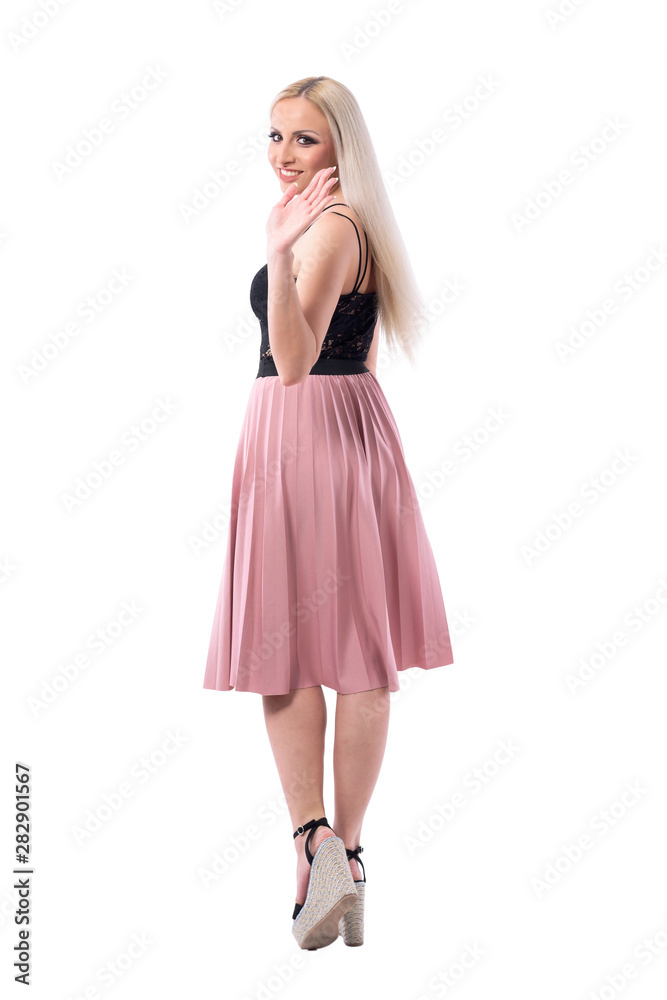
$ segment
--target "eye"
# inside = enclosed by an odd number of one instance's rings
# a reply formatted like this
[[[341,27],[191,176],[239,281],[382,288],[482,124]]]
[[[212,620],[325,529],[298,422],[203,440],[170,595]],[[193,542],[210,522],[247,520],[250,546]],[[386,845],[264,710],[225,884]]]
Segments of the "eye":
[[[308,136],[303,135],[298,137],[298,139],[306,139],[305,145],[314,144],[315,140],[314,140]],[[269,134],[269,139],[272,140],[277,137],[282,139],[281,134],[275,131],[271,131]]]

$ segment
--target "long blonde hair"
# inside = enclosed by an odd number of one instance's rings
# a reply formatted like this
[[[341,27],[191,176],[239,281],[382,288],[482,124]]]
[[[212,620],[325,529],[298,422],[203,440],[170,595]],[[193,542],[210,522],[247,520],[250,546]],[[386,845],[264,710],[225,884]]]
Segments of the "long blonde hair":
[[[425,312],[423,302],[406,249],[390,203],[370,135],[356,98],[345,85],[329,77],[320,76],[304,78],[284,88],[271,102],[270,115],[280,99],[303,97],[312,102],[326,118],[333,138],[338,176],[347,203],[355,211],[366,232],[376,271],[376,283],[380,329],[388,348],[402,350],[410,362],[414,364],[416,344],[421,341]]]

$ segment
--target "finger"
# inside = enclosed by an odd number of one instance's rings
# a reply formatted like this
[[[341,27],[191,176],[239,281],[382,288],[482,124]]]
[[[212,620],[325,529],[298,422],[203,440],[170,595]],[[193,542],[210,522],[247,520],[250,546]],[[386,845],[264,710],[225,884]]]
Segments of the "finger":
[[[291,181],[285,189],[276,203],[276,208],[284,208],[287,203],[292,200],[292,199],[296,193],[296,181]]]
[[[284,207],[288,202],[294,196],[295,192],[296,181],[292,181],[288,186],[283,193],[278,203],[279,207]]]
[[[332,167],[327,167],[318,172],[317,179],[317,188],[319,192],[322,188],[331,178],[336,169],[335,165]]]
[[[329,178],[323,185],[321,189],[316,194],[313,204],[319,208],[322,204],[331,194],[331,190],[338,180],[338,178]]]
[[[325,182],[311,197],[308,202],[309,211],[311,215],[318,215],[322,208],[325,200],[329,199],[332,186],[336,183],[336,179],[330,179],[330,181]]]
[[[321,195],[323,191],[336,182],[337,179],[331,175],[336,172],[336,167],[328,168],[322,171],[322,175],[318,183],[317,196]]]
[[[312,197],[316,198],[325,182],[329,177],[332,171],[336,167],[326,167],[318,171],[302,194],[308,198]]]
[[[308,196],[306,188],[302,195],[303,200],[302,204],[310,215],[317,213],[321,205],[322,196],[325,196],[331,185],[327,186],[327,181],[320,185]]]

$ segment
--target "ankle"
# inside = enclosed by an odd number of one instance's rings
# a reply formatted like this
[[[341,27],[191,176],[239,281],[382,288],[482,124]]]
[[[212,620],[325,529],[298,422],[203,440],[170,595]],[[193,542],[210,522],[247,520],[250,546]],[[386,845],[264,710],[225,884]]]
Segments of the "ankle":
[[[337,835],[341,838],[346,848],[352,850],[356,849],[357,847],[361,845],[361,831],[357,830],[350,833],[349,831],[342,831],[336,830]]]
[[[308,829],[294,839],[295,847],[299,858],[305,857],[305,845],[308,840],[310,852],[313,856],[323,840],[331,836],[335,836],[334,830],[323,824],[313,829]]]
[[[364,881],[364,877],[358,865],[354,859],[350,859],[349,862],[350,869],[353,880],[358,881]]]
[[[303,809],[299,809],[295,816],[302,817],[295,822],[295,817],[292,813],[291,820],[293,824],[293,831],[297,830],[300,826],[304,826],[312,820],[316,820],[322,817],[326,817],[326,813],[323,804],[312,806],[307,806]],[[311,830],[307,829],[303,836],[306,836]]]
[[[337,835],[341,838],[346,849],[353,851],[361,846],[361,827],[347,828],[336,829]],[[348,861],[351,873],[354,880],[364,880],[364,875],[360,866],[355,858],[349,858]]]

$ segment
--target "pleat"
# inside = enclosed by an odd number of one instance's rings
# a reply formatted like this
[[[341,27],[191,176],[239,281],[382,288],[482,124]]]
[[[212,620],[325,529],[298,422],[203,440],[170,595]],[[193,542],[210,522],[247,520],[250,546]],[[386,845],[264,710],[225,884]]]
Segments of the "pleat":
[[[400,690],[398,672],[412,667],[429,668],[454,663],[437,567],[394,417],[377,379],[370,373],[349,375],[313,375],[294,386],[284,387],[276,377],[256,378],[251,389],[235,459],[227,547],[207,658],[204,688],[278,694],[319,683],[345,694],[388,685],[391,691]]]

